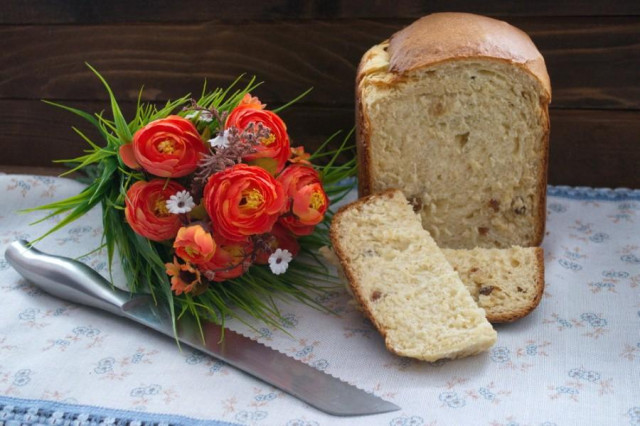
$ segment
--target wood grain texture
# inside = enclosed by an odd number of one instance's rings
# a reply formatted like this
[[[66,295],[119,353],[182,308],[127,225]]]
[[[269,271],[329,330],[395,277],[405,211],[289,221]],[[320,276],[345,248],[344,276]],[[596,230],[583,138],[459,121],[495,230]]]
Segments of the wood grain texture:
[[[637,169],[640,162],[640,149],[638,139],[640,132],[640,111],[564,110],[553,110],[551,114],[551,127],[549,183],[553,184],[640,188],[640,174]],[[69,127],[75,126],[87,131],[87,135],[96,135],[80,118],[37,101],[29,100],[2,100],[0,106],[5,113],[0,116],[0,149],[3,153],[0,166],[31,166],[42,167],[51,166],[54,159],[69,158],[79,155],[86,145]],[[282,116],[287,124],[293,145],[303,144],[311,151],[335,131],[342,129],[348,131],[353,125],[353,108],[314,107],[298,105],[283,112]],[[70,102],[69,105],[89,111],[97,111],[106,107],[105,103],[96,101]],[[121,105],[126,117],[131,115],[134,103],[125,103]]]
[[[87,127],[70,114],[43,104],[38,99],[58,100],[93,112],[108,107],[105,89],[83,63],[89,62],[99,70],[111,84],[126,113],[131,113],[140,85],[145,84],[144,101],[161,101],[200,91],[205,78],[210,86],[225,86],[240,74],[254,75],[265,83],[256,92],[271,108],[289,100],[312,86],[314,91],[293,108],[283,114],[294,142],[312,149],[337,129],[349,130],[353,125],[353,100],[355,69],[364,52],[417,18],[436,11],[463,11],[499,17],[528,32],[545,57],[553,88],[550,170],[550,182],[555,184],[640,187],[640,37],[640,2],[628,0],[598,2],[541,0],[536,2],[500,0],[490,2],[401,0],[391,2],[360,0],[199,0],[171,1],[5,0],[0,15],[0,37],[3,54],[0,69],[0,104],[4,112],[0,119],[0,163],[6,167],[51,166],[50,160],[77,156],[85,145],[69,126]]]
[[[239,0],[192,0],[179,2],[167,0],[121,0],[99,1],[77,0],[4,0],[0,24],[58,24],[178,22],[269,20],[300,19],[339,19],[386,18],[391,17],[415,19],[426,14],[441,11],[461,11],[496,16],[621,16],[640,15],[640,3],[632,0],[615,0],[600,2],[540,0],[536,1],[500,0],[480,2],[472,2],[464,0],[436,0],[427,2],[418,0],[377,1],[363,0],[277,0],[261,1]]]
[[[205,77],[213,85],[225,85],[241,72],[256,76],[267,83],[261,93],[268,103],[285,102],[311,86],[316,90],[303,102],[312,105],[352,106],[355,69],[364,51],[410,22],[406,20],[358,20],[263,22],[235,25],[210,22],[198,24],[8,26],[0,27],[0,37],[3,41],[3,66],[0,70],[0,99],[65,99],[78,100],[105,99],[105,92],[85,66],[85,60],[102,72],[122,99],[134,100],[141,84],[146,84],[145,100],[164,100],[199,91]],[[545,57],[553,86],[553,108],[640,109],[640,19],[634,17],[556,18],[514,18],[509,21],[529,33]]]
[[[640,111],[554,110],[551,114],[551,129],[549,162],[549,183],[559,185],[602,187],[617,187],[640,188]]]

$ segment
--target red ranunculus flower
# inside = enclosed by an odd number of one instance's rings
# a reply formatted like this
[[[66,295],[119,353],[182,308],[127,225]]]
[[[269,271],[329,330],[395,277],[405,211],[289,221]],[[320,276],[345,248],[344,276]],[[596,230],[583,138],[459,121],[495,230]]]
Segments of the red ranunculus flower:
[[[217,247],[213,257],[207,262],[199,266],[208,279],[218,282],[239,277],[251,266],[251,254],[253,250],[253,243],[247,238],[241,241],[231,241],[219,235],[214,235],[215,242]]]
[[[186,188],[173,181],[167,182],[161,179],[155,179],[149,182],[143,181],[136,182],[128,189],[125,204],[125,216],[128,223],[134,231],[144,237],[154,241],[163,241],[175,237],[181,226],[179,216],[170,213],[165,205],[170,196]]]
[[[308,235],[312,233],[315,226],[322,221],[329,204],[329,200],[322,186],[318,172],[310,166],[299,164],[292,164],[284,170],[278,179],[282,184],[289,199],[288,210],[291,214],[283,216],[280,221],[285,227],[297,235]]]
[[[278,115],[271,111],[257,108],[252,104],[241,104],[231,111],[225,123],[225,128],[236,127],[241,132],[245,131],[252,123],[257,127],[259,123],[268,128],[270,132],[268,137],[264,137],[259,140],[260,144],[256,147],[257,152],[246,156],[242,159],[251,164],[261,166],[273,174],[279,173],[284,168],[286,163],[290,156],[290,143],[285,124]]]
[[[268,260],[271,254],[277,249],[288,250],[295,258],[299,252],[300,247],[294,235],[287,229],[283,227],[280,223],[276,223],[270,233],[264,235],[263,239],[267,247],[255,247],[255,264],[269,264]]]
[[[132,143],[134,156],[140,166],[151,174],[162,177],[180,177],[185,176],[195,171],[200,158],[206,151],[205,145],[197,130],[190,120],[174,115],[161,119],[155,120],[139,130],[134,134]],[[126,164],[125,156],[123,160]]]
[[[203,204],[212,221],[214,231],[224,238],[236,241],[241,241],[251,235],[269,232],[286,206],[286,198],[281,184],[262,168],[243,164],[239,164],[210,176],[203,193]]]

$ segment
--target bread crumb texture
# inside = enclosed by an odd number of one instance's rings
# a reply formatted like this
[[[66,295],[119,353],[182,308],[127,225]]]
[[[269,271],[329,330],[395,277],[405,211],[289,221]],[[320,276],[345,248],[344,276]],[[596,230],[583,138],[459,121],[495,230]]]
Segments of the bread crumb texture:
[[[540,231],[540,191],[544,191],[542,180],[546,173],[546,138],[548,123],[540,82],[529,72],[507,61],[488,58],[468,58],[441,62],[400,75],[388,72],[389,55],[384,42],[365,54],[359,85],[364,131],[368,140],[368,165],[372,194],[390,188],[400,188],[419,211],[423,224],[440,247],[457,248],[527,246],[533,245]]]
[[[423,229],[420,219],[402,193],[396,190],[365,198],[342,209],[334,218],[331,228],[332,243],[349,280],[352,291],[374,324],[385,338],[387,348],[396,354],[428,361],[472,355],[487,349],[496,341],[497,334],[485,317],[485,313],[474,301],[458,276],[427,231]]]
[[[542,249],[537,247],[512,247],[508,249],[490,249],[476,248],[471,250],[457,249],[442,249],[444,254],[448,261],[459,274],[467,289],[479,306],[484,309],[490,322],[509,322],[520,318],[531,312],[538,304],[544,289],[544,269]]]

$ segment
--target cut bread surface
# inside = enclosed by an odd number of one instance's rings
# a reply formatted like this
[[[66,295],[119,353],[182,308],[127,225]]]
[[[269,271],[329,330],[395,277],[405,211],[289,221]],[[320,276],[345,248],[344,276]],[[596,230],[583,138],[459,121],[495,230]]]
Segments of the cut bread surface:
[[[382,335],[389,350],[399,355],[430,361],[446,358],[457,358],[475,354],[489,348],[496,341],[496,333],[486,319],[484,311],[474,302],[468,291],[433,240],[422,227],[421,221],[400,191],[389,191],[357,201],[344,208],[334,217],[331,227],[332,243],[356,298]]]
[[[536,308],[540,301],[544,290],[544,266],[543,249],[536,247],[524,248],[516,246],[506,249],[491,249],[477,248],[469,250],[465,249],[441,249],[449,263],[455,270],[478,306],[484,309],[487,319],[492,323],[500,323],[511,322],[526,316]],[[336,267],[338,276],[348,287],[348,282],[339,260],[334,251],[327,247],[322,247],[321,252],[322,256],[332,265]]]
[[[443,253],[453,268],[459,273],[460,277],[470,293],[479,306],[484,309],[488,320],[493,323],[512,322],[527,315],[536,308],[539,303],[544,290],[544,266],[543,249],[536,247],[525,248],[521,247],[512,247],[507,249],[490,249],[476,248],[471,250],[457,249],[443,249]]]
[[[428,38],[447,39],[446,26],[432,24],[441,18],[420,24],[422,20],[403,30],[402,43],[384,42],[370,49],[364,56],[359,68],[357,88],[357,128],[360,196],[392,188],[400,188],[420,213],[423,224],[440,247],[455,248],[530,246],[539,245],[544,232],[550,91],[542,57],[538,56],[534,73],[515,51],[500,52],[499,42],[484,51],[479,48],[463,54],[451,47],[451,56],[435,54]],[[513,35],[500,24],[499,31],[503,37],[511,36],[518,40],[510,49],[525,45],[527,58],[537,51],[526,35],[512,27]],[[460,25],[482,18],[488,40],[492,30],[490,19],[467,14],[462,19],[446,20],[447,24]],[[391,71],[390,55],[403,65],[402,72]],[[449,28],[456,36],[467,28]],[[413,57],[425,54],[428,60]],[[469,46],[477,42],[469,37]]]

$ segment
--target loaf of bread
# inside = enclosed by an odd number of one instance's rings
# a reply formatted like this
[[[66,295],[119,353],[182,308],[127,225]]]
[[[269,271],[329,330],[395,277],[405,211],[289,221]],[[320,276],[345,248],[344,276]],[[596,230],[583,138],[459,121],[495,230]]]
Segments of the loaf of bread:
[[[487,319],[493,323],[511,322],[526,316],[537,307],[544,290],[544,265],[543,250],[538,247],[532,247],[526,248],[515,246],[507,249],[492,249],[476,248],[471,250],[459,249],[442,249],[444,254],[448,261],[459,274],[462,281],[478,305],[485,310]]]
[[[422,223],[440,247],[455,248],[533,246],[540,245],[544,233],[549,124],[548,107],[551,97],[550,81],[542,57],[526,33],[504,22],[467,13],[437,13],[422,18],[365,53],[358,69],[356,84],[356,115],[360,197],[390,188],[400,188],[422,216]]]
[[[372,322],[384,337],[387,348],[395,354],[430,361],[446,358],[452,359],[475,354],[488,349],[496,340],[497,334],[485,317],[485,313],[473,300],[469,292],[434,241],[423,228],[419,217],[400,190],[389,190],[382,193],[363,198],[343,208],[334,216],[330,231],[331,240],[354,295]]]

